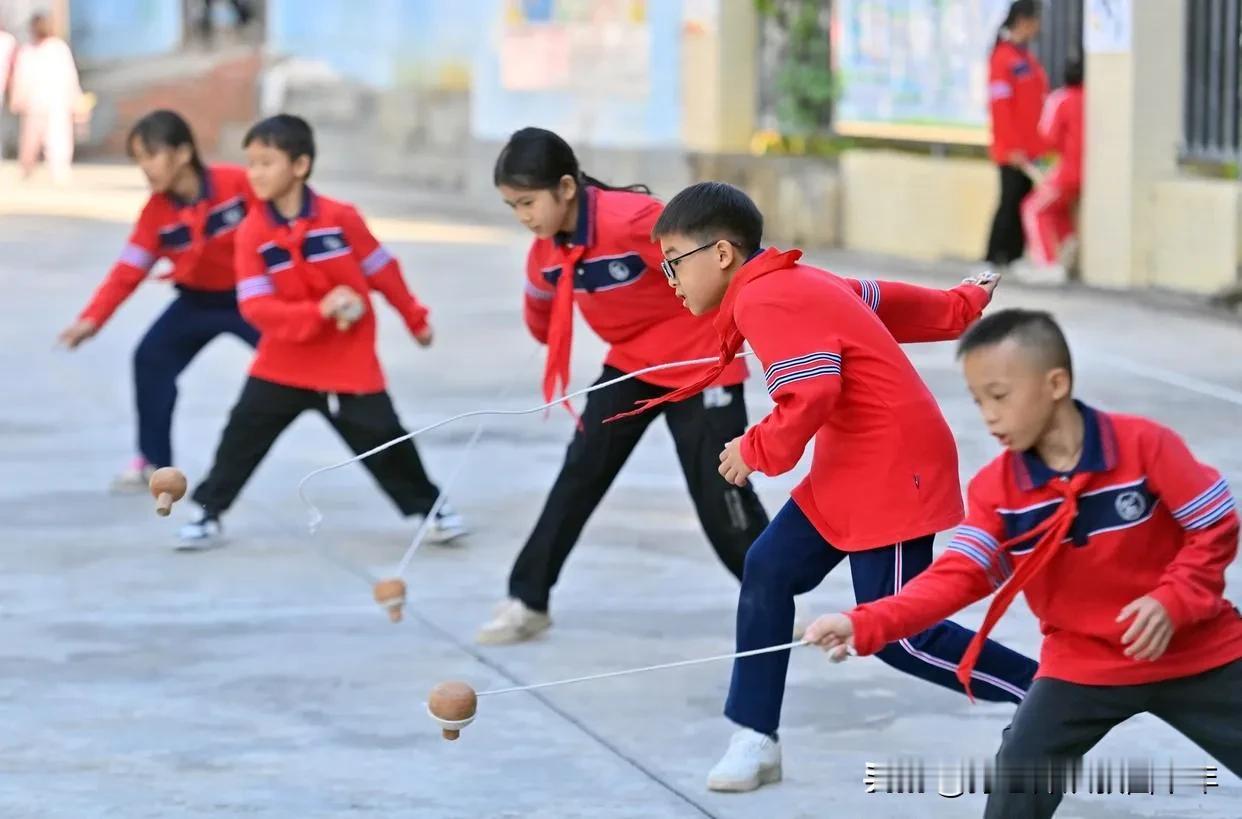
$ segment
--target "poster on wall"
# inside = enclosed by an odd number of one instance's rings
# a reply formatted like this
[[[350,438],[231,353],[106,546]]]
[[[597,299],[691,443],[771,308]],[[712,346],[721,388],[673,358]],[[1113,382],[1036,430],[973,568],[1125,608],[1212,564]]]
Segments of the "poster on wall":
[[[1085,49],[1088,53],[1101,54],[1130,52],[1131,46],[1132,12],[1130,0],[1088,0],[1084,28]]]
[[[650,92],[651,34],[647,18],[647,0],[506,0],[499,45],[501,87],[508,91],[566,91],[633,98],[644,97]]]
[[[832,34],[835,68],[840,78],[840,97],[837,101],[834,128],[841,135],[984,145],[987,141],[987,75],[989,55],[1009,0],[836,0]]]

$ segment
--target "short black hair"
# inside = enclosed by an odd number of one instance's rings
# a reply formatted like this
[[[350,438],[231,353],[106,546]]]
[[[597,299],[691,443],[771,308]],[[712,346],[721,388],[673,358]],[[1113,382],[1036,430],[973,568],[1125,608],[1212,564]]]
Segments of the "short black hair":
[[[245,135],[242,142],[243,149],[254,142],[274,148],[286,154],[292,162],[303,156],[308,157],[313,167],[316,152],[312,127],[305,120],[298,116],[287,114],[279,114],[260,121],[252,126]]]
[[[733,240],[748,256],[760,248],[763,230],[763,216],[753,201],[741,190],[724,182],[701,182],[684,189],[668,202],[653,229],[653,237],[681,234],[690,237],[701,244],[720,239]]]
[[[1072,360],[1068,344],[1063,332],[1051,314],[1041,311],[1012,308],[991,313],[978,321],[965,332],[959,341],[957,355],[959,359],[975,350],[996,345],[1011,338],[1024,348],[1034,351],[1048,369],[1063,368],[1073,377]]]
[[[1084,64],[1082,58],[1077,55],[1072,55],[1066,62],[1064,69],[1064,84],[1069,87],[1077,87],[1082,85],[1084,80]]]

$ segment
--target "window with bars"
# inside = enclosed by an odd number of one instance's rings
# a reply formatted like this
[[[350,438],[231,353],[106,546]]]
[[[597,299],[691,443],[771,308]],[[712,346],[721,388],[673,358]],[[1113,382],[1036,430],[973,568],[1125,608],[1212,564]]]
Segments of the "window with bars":
[[[1240,98],[1239,54],[1242,37],[1242,0],[1186,0],[1186,64],[1182,156],[1187,160],[1214,163],[1236,162],[1240,159],[1239,126]]]

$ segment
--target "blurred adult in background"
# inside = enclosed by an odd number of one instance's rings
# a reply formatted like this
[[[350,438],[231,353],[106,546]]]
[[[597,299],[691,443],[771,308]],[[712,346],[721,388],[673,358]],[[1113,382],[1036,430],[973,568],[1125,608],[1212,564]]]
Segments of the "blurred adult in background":
[[[4,100],[7,95],[14,61],[18,47],[18,43],[16,37],[4,28],[0,22],[0,122],[3,118],[3,106]],[[0,138],[0,159],[3,158],[4,148],[2,135]],[[0,128],[0,136],[4,132]]]
[[[74,147],[74,120],[84,114],[82,107],[83,96],[75,63],[68,44],[54,35],[47,15],[37,14],[31,18],[31,43],[19,48],[14,69],[10,106],[12,111],[21,116],[19,158],[24,176],[30,177],[42,153],[56,184],[68,182]]]
[[[986,260],[996,268],[1003,269],[1023,256],[1025,244],[1021,215],[1021,203],[1033,188],[1030,165],[1044,150],[1038,127],[1048,86],[1044,69],[1029,47],[1040,30],[1040,6],[1037,0],[1014,0],[997,35],[990,59],[989,80],[990,115],[992,130],[990,153],[1000,172],[1000,198],[988,241]]]

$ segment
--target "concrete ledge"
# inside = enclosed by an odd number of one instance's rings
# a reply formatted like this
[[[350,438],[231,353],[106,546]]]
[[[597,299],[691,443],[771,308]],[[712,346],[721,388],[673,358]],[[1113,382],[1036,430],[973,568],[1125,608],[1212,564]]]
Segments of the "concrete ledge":
[[[852,250],[897,255],[924,260],[948,258],[975,259],[982,257],[998,193],[997,171],[985,160],[935,158],[880,150],[856,150],[843,153],[840,164],[842,190],[843,246]]]
[[[1150,239],[1151,284],[1158,287],[1201,294],[1214,294],[1238,285],[1242,251],[1239,235],[1242,231],[1242,187],[1236,182],[1224,180],[1180,178],[1155,183],[1153,195],[1155,229]]]
[[[765,217],[765,240],[784,246],[836,246],[840,239],[840,187],[837,169],[826,160],[800,157],[698,154],[690,157],[691,171],[695,179],[724,181],[742,188],[753,198]]]

